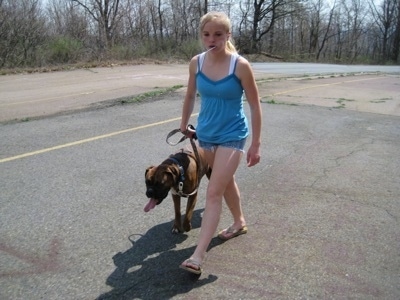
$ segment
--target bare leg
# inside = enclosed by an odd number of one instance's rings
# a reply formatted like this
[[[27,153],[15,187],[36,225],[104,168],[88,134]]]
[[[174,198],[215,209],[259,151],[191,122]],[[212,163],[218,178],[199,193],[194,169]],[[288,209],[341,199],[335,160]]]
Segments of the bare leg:
[[[241,228],[246,225],[245,219],[243,213],[241,205],[240,196],[240,192],[235,180],[234,175],[231,180],[228,184],[225,191],[224,195],[225,201],[227,205],[231,212],[233,219],[233,224],[231,227],[237,230]]]
[[[236,171],[243,153],[241,152],[230,148],[218,147],[214,153],[207,151],[206,158],[210,166],[212,166],[212,172],[207,189],[205,210],[203,215],[201,228],[199,237],[198,244],[191,258],[200,264],[201,264],[205,256],[208,247],[214,235],[218,225],[222,208],[222,200],[224,195],[228,196],[230,209],[234,215],[234,219],[236,218],[239,220],[244,219],[241,211],[239,193],[234,178],[234,174]],[[198,267],[191,264],[186,261],[182,264],[195,268]],[[239,203],[239,208],[236,207]],[[226,189],[229,187],[228,192]]]

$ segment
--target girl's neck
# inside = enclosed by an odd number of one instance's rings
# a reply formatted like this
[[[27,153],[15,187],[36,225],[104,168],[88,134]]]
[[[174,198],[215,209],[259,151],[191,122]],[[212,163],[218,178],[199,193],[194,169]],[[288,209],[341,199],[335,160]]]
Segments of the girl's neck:
[[[227,57],[231,55],[232,54],[225,49],[222,50],[218,51],[212,51],[214,50],[207,51],[207,54],[206,54],[210,62],[215,62],[223,60]]]

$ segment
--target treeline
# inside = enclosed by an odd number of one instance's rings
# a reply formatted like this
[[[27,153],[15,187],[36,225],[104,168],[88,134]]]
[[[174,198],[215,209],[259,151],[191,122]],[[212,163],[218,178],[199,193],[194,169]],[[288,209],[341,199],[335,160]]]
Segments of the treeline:
[[[287,61],[311,61],[341,63],[366,63],[399,64],[400,32],[400,0],[223,0],[219,1],[203,0],[188,1],[184,0],[0,0],[0,68],[37,67],[65,64],[108,61],[113,60],[122,61],[148,58],[161,60],[180,59],[188,60],[201,50],[198,37],[199,19],[205,12],[213,10],[225,11],[230,17],[233,25],[232,33],[237,47],[243,54],[262,54]]]

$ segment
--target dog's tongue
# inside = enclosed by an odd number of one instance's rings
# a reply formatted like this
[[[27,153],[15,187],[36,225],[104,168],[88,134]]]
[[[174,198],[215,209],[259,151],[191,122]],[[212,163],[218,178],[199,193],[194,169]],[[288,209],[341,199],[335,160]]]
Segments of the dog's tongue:
[[[144,208],[144,211],[147,212],[148,212],[156,206],[157,202],[155,199],[151,198]]]

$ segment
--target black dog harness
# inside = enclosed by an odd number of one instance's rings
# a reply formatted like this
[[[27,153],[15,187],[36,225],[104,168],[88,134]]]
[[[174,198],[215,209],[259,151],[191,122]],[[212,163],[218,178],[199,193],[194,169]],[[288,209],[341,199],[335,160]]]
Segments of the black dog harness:
[[[200,174],[202,166],[200,160],[200,159],[196,145],[194,141],[198,138],[195,132],[192,138],[190,138],[190,142],[194,152],[196,159],[196,163],[198,164],[197,169],[197,178],[198,182],[197,182],[195,190],[191,193],[187,194],[183,193],[183,183],[185,178],[184,169],[180,163],[176,158],[170,157],[169,159],[173,161],[173,162],[177,164],[180,171],[180,178],[178,184],[178,190],[177,192],[174,188],[171,192],[173,194],[178,195],[181,197],[189,198],[188,197],[193,195],[197,192],[199,184]],[[166,141],[169,145],[174,146],[182,142],[188,138],[184,135],[178,142],[174,143],[170,141],[170,138],[177,133],[179,132],[183,132],[179,129],[175,129],[170,132],[167,136]],[[188,125],[188,130],[189,128],[195,131],[195,127],[191,125]]]
[[[196,187],[194,191],[191,193],[187,194],[183,192],[183,186],[185,178],[185,174],[183,166],[180,163],[176,158],[173,157],[167,158],[172,161],[177,165],[180,172],[179,176],[178,185],[178,190],[177,192],[175,188],[172,189],[171,193],[175,195],[177,195],[181,197],[187,198],[197,193],[198,188]]]

